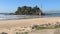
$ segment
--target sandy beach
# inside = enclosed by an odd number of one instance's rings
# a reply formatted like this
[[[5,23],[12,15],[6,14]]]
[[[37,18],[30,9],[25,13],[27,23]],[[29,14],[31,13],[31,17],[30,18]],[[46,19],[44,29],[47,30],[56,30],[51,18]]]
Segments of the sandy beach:
[[[0,20],[0,32],[6,32],[10,34],[14,34],[16,33],[13,33],[17,31],[25,28],[23,28],[24,26],[29,32],[31,30],[30,26],[38,24],[38,25],[43,24],[52,23],[50,24],[55,24],[56,22],[60,22],[60,17],[51,17],[49,18],[38,18],[28,19],[16,20]],[[26,27],[27,27],[28,28],[26,28]]]
[[[55,24],[56,22],[60,22],[60,17],[53,17],[49,18],[38,18],[28,19],[16,20],[1,20],[0,23],[0,28],[13,27],[15,27],[20,26],[20,27],[24,26],[28,26],[36,24],[45,24],[50,23]]]

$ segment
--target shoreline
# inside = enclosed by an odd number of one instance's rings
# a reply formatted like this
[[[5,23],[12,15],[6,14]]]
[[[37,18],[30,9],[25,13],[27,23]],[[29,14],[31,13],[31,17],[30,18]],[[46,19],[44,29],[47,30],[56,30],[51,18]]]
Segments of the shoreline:
[[[12,19],[0,19],[0,21],[4,20],[2,21],[7,20],[23,20],[32,19],[43,18],[60,18],[60,17],[39,17],[35,18],[24,18]]]

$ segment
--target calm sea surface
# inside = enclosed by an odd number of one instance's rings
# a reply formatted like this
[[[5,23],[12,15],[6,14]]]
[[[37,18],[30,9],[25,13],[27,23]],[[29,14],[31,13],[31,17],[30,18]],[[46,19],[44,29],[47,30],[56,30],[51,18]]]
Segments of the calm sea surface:
[[[44,13],[47,14],[43,16],[33,15],[12,15],[6,14],[2,13],[4,14],[0,14],[0,20],[7,20],[18,19],[23,19],[34,18],[42,18],[53,17],[60,17],[60,13]]]

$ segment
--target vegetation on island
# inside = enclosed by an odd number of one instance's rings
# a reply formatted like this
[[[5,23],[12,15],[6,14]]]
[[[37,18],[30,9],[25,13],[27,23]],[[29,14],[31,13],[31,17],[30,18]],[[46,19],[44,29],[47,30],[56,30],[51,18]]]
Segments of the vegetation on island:
[[[43,15],[43,13],[41,9],[37,6],[33,7],[23,6],[22,7],[18,7],[17,12],[16,10],[15,15]]]

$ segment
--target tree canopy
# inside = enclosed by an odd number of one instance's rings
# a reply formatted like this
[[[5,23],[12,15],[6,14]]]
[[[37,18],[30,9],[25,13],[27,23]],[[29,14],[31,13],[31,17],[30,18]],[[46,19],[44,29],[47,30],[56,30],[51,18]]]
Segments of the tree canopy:
[[[17,11],[14,13],[17,15],[43,15],[43,14],[42,10],[38,7],[37,6],[33,7],[23,6],[22,7],[18,7]]]

